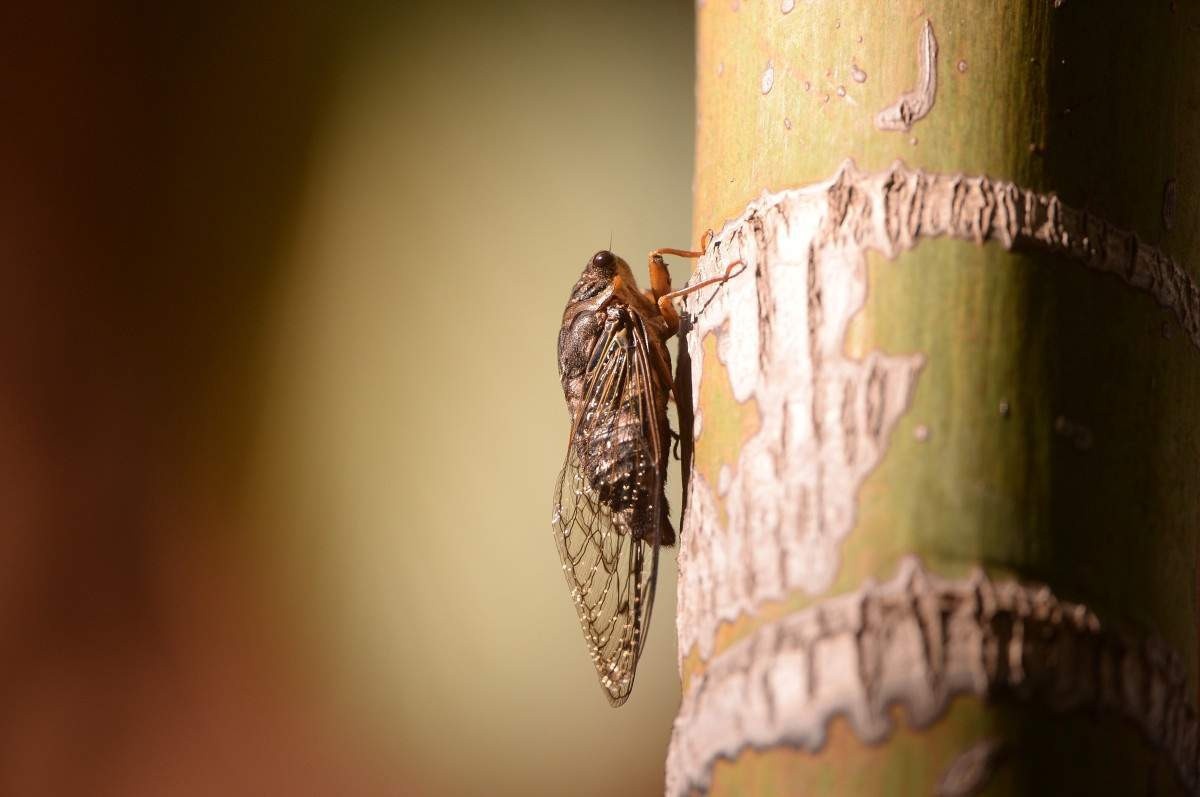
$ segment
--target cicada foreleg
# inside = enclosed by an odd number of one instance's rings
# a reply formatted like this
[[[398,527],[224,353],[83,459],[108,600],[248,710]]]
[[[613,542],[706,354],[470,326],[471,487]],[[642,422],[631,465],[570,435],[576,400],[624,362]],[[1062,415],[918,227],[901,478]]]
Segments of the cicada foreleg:
[[[664,306],[662,298],[671,293],[671,281],[668,268],[662,256],[669,255],[692,258],[700,258],[713,238],[713,231],[709,228],[701,237],[698,250],[686,250],[671,248],[662,248],[654,250],[649,254],[648,267],[650,287],[646,292],[647,297],[656,303],[668,327],[669,334],[674,335],[679,329],[680,319],[673,306],[668,303]]]
[[[745,267],[744,261],[739,259],[729,264],[722,276],[714,277],[686,287],[680,290],[667,292],[657,297],[657,303],[660,311],[669,328],[671,334],[675,334],[679,328],[680,320],[678,314],[673,305],[673,301],[712,285],[722,284],[743,271]]]

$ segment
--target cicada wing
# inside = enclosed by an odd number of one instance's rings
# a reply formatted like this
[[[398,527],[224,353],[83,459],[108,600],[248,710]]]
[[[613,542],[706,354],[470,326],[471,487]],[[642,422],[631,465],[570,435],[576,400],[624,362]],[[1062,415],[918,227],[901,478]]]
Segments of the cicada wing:
[[[624,703],[632,688],[636,667],[647,636],[653,606],[665,500],[663,490],[660,421],[656,413],[644,326],[630,313],[625,334],[608,338],[588,377],[585,399],[574,422],[565,462],[555,487],[552,524],[563,570],[601,686],[614,707]],[[649,497],[642,504],[642,518],[652,518],[652,528],[635,533],[630,512],[619,496],[623,489]],[[623,457],[610,463],[598,463],[612,440]],[[589,463],[581,462],[581,448]]]

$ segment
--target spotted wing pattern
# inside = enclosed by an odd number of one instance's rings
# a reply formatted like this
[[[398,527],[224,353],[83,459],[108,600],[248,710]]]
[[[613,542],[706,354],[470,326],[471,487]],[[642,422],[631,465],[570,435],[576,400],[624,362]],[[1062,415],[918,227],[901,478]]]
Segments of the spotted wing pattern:
[[[614,707],[624,703],[630,692],[652,613],[665,500],[663,492],[660,422],[655,413],[646,329],[638,315],[622,308],[599,339],[586,380],[585,398],[574,421],[566,458],[555,488],[552,524],[565,575],[602,688]]]

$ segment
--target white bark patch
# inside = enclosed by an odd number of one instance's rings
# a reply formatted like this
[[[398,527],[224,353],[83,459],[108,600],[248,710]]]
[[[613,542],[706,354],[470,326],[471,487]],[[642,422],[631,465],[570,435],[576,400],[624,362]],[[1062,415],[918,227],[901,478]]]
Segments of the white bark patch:
[[[1200,348],[1200,288],[1177,263],[1130,233],[1046,195],[983,177],[929,174],[897,164],[885,172],[865,175],[848,161],[830,181],[760,197],[737,219],[726,224],[697,268],[696,280],[723,274],[729,262],[741,258],[747,269],[722,286],[692,294],[686,304],[695,321],[686,341],[692,358],[693,398],[698,401],[706,366],[702,338],[717,335],[717,353],[737,402],[755,401],[761,422],[758,433],[743,444],[734,467],[719,487],[692,473],[680,544],[677,623],[680,663],[694,647],[707,660],[719,626],[796,590],[818,595],[829,587],[837,573],[841,543],[854,527],[858,489],[884,456],[893,426],[906,409],[923,361],[921,353],[887,354],[872,351],[859,361],[843,353],[847,324],[865,303],[868,249],[892,259],[924,238],[944,236],[983,243],[994,240],[1009,249],[1017,244],[1069,255],[1093,270],[1118,275],[1171,309],[1190,340]]]
[[[972,797],[984,790],[996,768],[1002,763],[1006,745],[1002,740],[994,738],[985,738],[957,757],[944,772],[935,789],[935,797]]]
[[[768,61],[760,80],[760,90],[763,95],[769,94],[774,84],[774,68],[772,62]]]
[[[916,89],[902,95],[896,102],[879,112],[875,119],[875,125],[880,131],[908,131],[915,122],[925,117],[931,110],[935,101],[937,78],[936,65],[938,49],[931,22],[927,19],[922,29],[918,46],[918,81]]]
[[[693,477],[680,556],[679,619],[681,651],[697,642],[707,657],[718,622],[751,612],[760,601],[783,597],[796,587],[815,594],[827,588],[837,572],[839,543],[853,528],[857,488],[882,457],[891,429],[906,407],[922,358],[919,354],[891,356],[875,352],[858,361],[842,351],[848,323],[866,301],[866,246],[830,228],[830,183],[813,189],[766,197],[721,233],[721,263],[743,258],[747,271],[714,292],[699,293],[691,306],[697,318],[689,337],[694,396],[699,396],[705,366],[699,342],[706,334],[717,334],[717,353],[735,399],[742,404],[754,398],[761,420],[760,432],[742,446],[735,468],[722,467],[718,486]],[[717,499],[723,501],[729,529],[718,529]],[[721,268],[712,257],[700,269]]]
[[[667,761],[667,795],[707,790],[717,758],[733,759],[746,748],[767,749],[783,744],[816,753],[825,742],[827,723],[836,715],[844,716],[857,736],[866,743],[880,743],[893,732],[889,706],[903,704],[912,727],[924,728],[936,721],[956,696],[968,695],[1035,701],[1057,711],[1099,711],[1130,722],[1166,755],[1183,784],[1191,791],[1197,783],[1197,721],[1179,656],[1158,640],[1137,638],[1107,627],[1084,605],[1059,600],[1048,587],[1008,581],[993,582],[979,569],[963,580],[943,579],[924,570],[916,556],[904,558],[893,580],[831,599],[767,625],[713,658],[685,695],[674,728]]]

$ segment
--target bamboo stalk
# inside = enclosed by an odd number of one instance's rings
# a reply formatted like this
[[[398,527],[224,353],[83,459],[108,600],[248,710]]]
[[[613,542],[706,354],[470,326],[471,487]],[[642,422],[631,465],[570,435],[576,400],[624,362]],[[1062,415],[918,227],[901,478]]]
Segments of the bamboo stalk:
[[[1188,220],[1197,218],[1200,162],[1187,142],[1200,127],[1200,68],[1186,32],[1200,25],[1200,9],[1099,3],[993,3],[709,2],[698,8],[698,122],[694,227],[719,231],[695,278],[717,275],[735,257],[749,265],[744,276],[688,299],[694,450],[680,545],[679,630],[684,697],[668,761],[668,792],[757,793],[1023,793],[1061,789],[1109,793],[1193,789],[1197,786],[1195,500],[1200,484],[1200,296],[1195,277],[1200,240]]]

